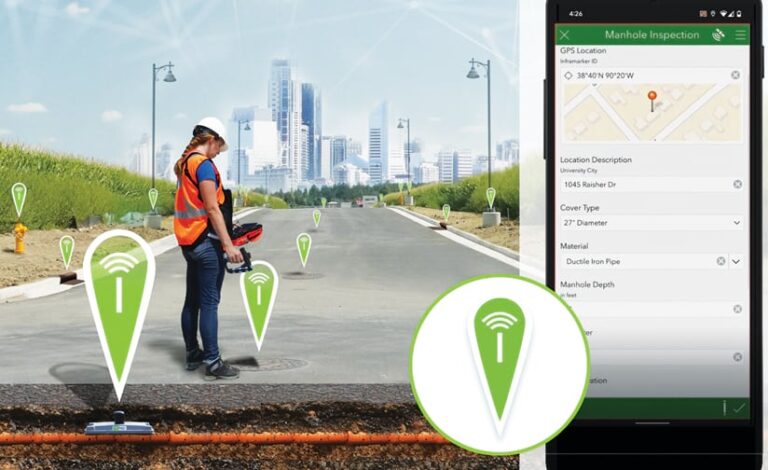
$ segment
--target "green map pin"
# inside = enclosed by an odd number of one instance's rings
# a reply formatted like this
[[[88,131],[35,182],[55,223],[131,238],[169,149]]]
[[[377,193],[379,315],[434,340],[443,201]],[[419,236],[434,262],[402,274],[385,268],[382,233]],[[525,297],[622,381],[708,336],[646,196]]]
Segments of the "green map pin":
[[[413,181],[409,180],[407,182],[407,186],[409,193],[412,189],[412,182]]]
[[[155,209],[158,197],[158,190],[155,188],[151,188],[148,193],[151,206],[152,210],[154,211]]]
[[[310,251],[312,242],[310,235],[306,233],[302,233],[297,236],[296,242],[302,264],[303,267],[306,267],[306,265]]]
[[[379,196],[379,202],[383,202],[384,200],[384,194],[380,193]]]
[[[99,235],[89,246],[86,252],[83,265],[86,288],[92,314],[103,352],[118,401],[120,401],[130,370],[143,325],[153,288],[155,276],[155,260],[149,244],[135,233],[125,230],[112,230]]]
[[[403,190],[404,185],[402,181],[399,181],[398,184],[399,192],[402,192]]]
[[[323,208],[326,208],[327,203],[327,199],[324,197],[322,197],[321,200],[321,204]]]
[[[491,187],[487,189],[486,194],[490,209],[493,210],[493,205],[495,198],[496,194],[496,190]]]
[[[321,217],[321,212],[317,209],[316,208],[313,212],[313,218],[316,228],[320,226],[319,225]]]
[[[18,218],[20,218],[23,208],[27,194],[27,189],[24,184],[19,182],[14,184],[11,189],[11,192],[13,199]]]
[[[449,218],[450,212],[450,205],[446,204],[444,204],[442,208],[445,221],[447,222]]]
[[[531,335],[531,323],[517,303],[505,298],[497,298],[485,302],[474,315],[469,316],[469,330],[475,361],[485,393],[489,408],[496,424],[497,430],[501,435],[516,387],[521,375]]]
[[[65,235],[61,237],[59,242],[60,248],[60,252],[65,266],[65,270],[68,270],[71,262],[72,256],[74,252],[75,242],[72,236]]]
[[[276,270],[271,264],[265,261],[257,261],[252,263],[252,271],[241,274],[240,285],[241,291],[249,322],[251,326],[258,351],[262,345],[278,291],[279,278]]]

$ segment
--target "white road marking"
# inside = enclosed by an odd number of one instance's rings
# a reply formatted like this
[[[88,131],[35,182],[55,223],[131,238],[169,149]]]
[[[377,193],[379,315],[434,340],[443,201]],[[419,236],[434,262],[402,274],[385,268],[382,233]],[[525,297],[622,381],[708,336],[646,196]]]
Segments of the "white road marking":
[[[528,272],[532,273],[542,279],[544,274],[532,267],[522,264],[518,261],[502,254],[496,251],[492,250],[446,230],[435,230],[436,233],[454,242],[464,246],[487,256],[515,268],[520,272],[524,269]],[[392,211],[424,227],[434,227],[435,225],[425,221],[400,209],[392,208]]]

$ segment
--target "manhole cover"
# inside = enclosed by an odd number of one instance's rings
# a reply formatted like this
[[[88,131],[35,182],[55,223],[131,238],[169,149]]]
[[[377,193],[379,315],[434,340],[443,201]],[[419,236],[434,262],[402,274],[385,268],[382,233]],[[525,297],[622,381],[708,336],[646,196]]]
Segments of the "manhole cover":
[[[306,366],[308,362],[302,360],[286,358],[256,358],[252,356],[247,356],[243,357],[238,357],[227,359],[230,364],[237,367],[243,371],[251,371],[260,372],[277,371],[295,369]]]
[[[289,280],[309,280],[318,279],[323,277],[323,275],[319,273],[297,272],[287,272],[289,273],[284,273],[282,277]]]

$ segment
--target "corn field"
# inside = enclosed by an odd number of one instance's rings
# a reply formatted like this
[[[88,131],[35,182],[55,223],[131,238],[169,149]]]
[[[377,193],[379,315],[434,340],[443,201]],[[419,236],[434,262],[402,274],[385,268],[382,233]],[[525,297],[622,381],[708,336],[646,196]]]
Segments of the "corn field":
[[[112,214],[113,220],[117,221],[128,212],[147,212],[151,209],[148,194],[151,184],[150,178],[140,176],[122,168],[13,144],[0,144],[0,225],[0,231],[9,232],[17,217],[10,191],[13,184],[20,182],[27,186],[27,197],[20,220],[31,229],[43,229],[68,227],[73,219],[79,222],[92,215]],[[157,180],[156,185],[159,195],[156,208],[160,214],[167,215],[173,212],[175,183]]]

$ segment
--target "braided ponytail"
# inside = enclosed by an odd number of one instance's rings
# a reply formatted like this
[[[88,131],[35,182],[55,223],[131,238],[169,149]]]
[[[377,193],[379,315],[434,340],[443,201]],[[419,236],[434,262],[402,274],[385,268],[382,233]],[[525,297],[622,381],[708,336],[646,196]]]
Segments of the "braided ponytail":
[[[209,132],[199,132],[194,135],[180,157],[174,165],[174,171],[178,179],[180,179],[183,165],[186,160],[189,153],[196,148],[207,143],[211,140],[216,138],[216,136]]]

